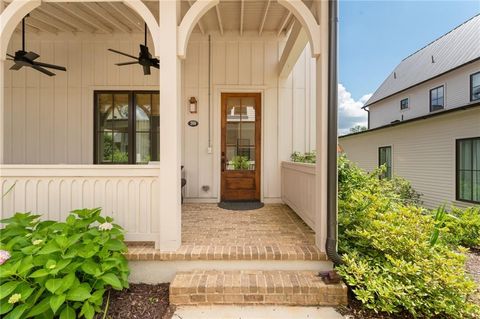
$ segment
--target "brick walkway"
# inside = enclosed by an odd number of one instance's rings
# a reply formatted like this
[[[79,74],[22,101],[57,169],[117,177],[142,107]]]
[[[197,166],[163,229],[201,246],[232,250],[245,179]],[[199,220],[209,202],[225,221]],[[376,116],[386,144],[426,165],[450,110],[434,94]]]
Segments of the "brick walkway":
[[[152,244],[130,245],[127,257],[131,260],[326,260],[325,254],[319,251],[314,244],[314,233],[288,206],[279,204],[270,204],[261,209],[250,211],[229,211],[218,208],[216,204],[184,204],[182,214],[182,245],[176,252],[166,253],[161,253],[153,248]]]

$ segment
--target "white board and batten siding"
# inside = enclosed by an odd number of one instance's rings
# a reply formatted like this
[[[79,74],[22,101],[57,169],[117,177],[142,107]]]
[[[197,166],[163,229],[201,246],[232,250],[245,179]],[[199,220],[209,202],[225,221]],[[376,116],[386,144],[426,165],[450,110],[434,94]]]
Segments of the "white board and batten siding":
[[[219,196],[220,168],[220,92],[256,91],[262,93],[262,193],[264,200],[279,201],[281,196],[280,177],[281,160],[287,160],[293,151],[310,151],[315,144],[315,93],[311,88],[315,80],[315,64],[307,47],[288,79],[279,79],[277,75],[277,63],[286,38],[266,34],[261,37],[240,37],[236,35],[212,36],[211,100],[210,126],[212,153],[208,153],[209,118],[208,105],[208,38],[194,33],[188,47],[187,58],[182,64],[182,94],[184,102],[182,132],[182,162],[187,180],[186,199],[216,201]],[[152,68],[152,75],[144,76],[141,67],[137,65],[118,67],[113,64],[130,60],[106,50],[110,47],[136,56],[144,35],[96,35],[79,33],[74,36],[61,34],[55,35],[42,34],[41,38],[33,34],[28,36],[27,49],[40,53],[40,61],[67,66],[68,72],[57,71],[57,76],[51,78],[29,69],[23,69],[17,72],[9,71],[9,61],[5,69],[5,164],[93,164],[94,114],[92,93],[96,90],[158,90],[159,71]],[[190,114],[187,109],[188,100],[192,95],[198,99],[198,113]],[[20,37],[16,33],[10,43],[9,54],[21,47]],[[200,125],[191,128],[186,124],[190,120],[197,120]],[[201,186],[209,186],[209,191],[203,191]]]
[[[374,128],[387,125],[396,120],[406,120],[430,114],[430,106],[429,102],[430,90],[439,86],[444,86],[445,110],[466,106],[470,103],[470,75],[475,73],[480,72],[480,61],[477,61],[452,71],[444,75],[426,82],[403,92],[398,93],[392,96],[373,104],[369,107],[370,111],[370,128]],[[400,101],[406,98],[409,98],[409,108],[404,110],[400,110]]]
[[[392,146],[392,158],[393,174],[400,176],[410,181],[414,189],[423,194],[422,200],[425,207],[434,208],[444,204],[452,204],[459,207],[467,207],[473,205],[456,200],[456,140],[463,138],[480,137],[480,111],[478,107],[439,116],[354,135],[341,137],[339,143],[349,159],[367,171],[371,171],[378,167],[378,148],[384,146]]]
[[[0,204],[0,219],[10,216],[16,212],[42,213],[42,219],[57,220],[65,220],[69,212],[76,209],[101,207],[103,216],[110,216],[127,231],[127,240],[140,241],[157,241],[159,230],[159,205],[158,196],[159,188],[158,173],[159,167],[152,165],[133,166],[121,165],[104,166],[92,165],[10,165],[1,167],[0,194],[6,194]],[[15,186],[7,193],[13,184]]]
[[[294,150],[305,151],[315,144],[315,126],[310,117],[315,107],[314,91],[309,88],[315,76],[314,62],[307,47],[290,75],[287,79],[279,79],[277,67],[285,39],[267,35],[262,37],[212,36],[211,53],[211,124],[211,143],[213,154],[208,153],[208,66],[208,38],[193,34],[189,44],[183,70],[183,100],[187,101],[192,95],[198,99],[198,113],[192,114],[184,107],[184,123],[195,119],[201,124],[196,127],[183,126],[183,156],[187,181],[186,192],[186,200],[217,199],[219,195],[220,171],[220,100],[222,92],[262,92],[262,161],[261,170],[262,194],[265,201],[277,201],[281,198],[280,175],[280,162],[287,159]],[[210,186],[208,191],[203,191],[202,186]]]

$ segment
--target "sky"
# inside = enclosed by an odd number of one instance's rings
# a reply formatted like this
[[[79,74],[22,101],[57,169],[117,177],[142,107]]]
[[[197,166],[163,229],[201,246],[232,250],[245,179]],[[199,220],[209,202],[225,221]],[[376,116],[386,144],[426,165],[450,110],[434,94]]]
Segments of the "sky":
[[[386,1],[339,0],[339,128],[340,134],[345,134],[355,125],[367,126],[367,113],[360,109],[363,105],[384,80],[403,59],[456,27],[480,12],[480,0],[463,1],[459,0],[453,1],[434,0],[424,1]]]

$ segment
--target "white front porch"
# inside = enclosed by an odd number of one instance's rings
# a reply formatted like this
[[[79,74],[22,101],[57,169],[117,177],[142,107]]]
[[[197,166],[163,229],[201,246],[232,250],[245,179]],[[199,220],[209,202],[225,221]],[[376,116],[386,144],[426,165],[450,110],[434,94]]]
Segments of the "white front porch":
[[[262,94],[262,158],[261,199],[265,202],[282,202],[283,190],[292,185],[292,179],[281,178],[281,163],[289,158],[292,151],[318,150],[318,163],[311,181],[316,187],[310,188],[308,224],[315,229],[314,243],[321,252],[325,252],[326,186],[326,153],[327,3],[316,1],[282,0],[268,1],[148,1],[145,7],[141,1],[117,1],[126,5],[118,10],[146,21],[153,37],[148,38],[160,62],[160,70],[145,78],[135,66],[117,68],[114,63],[123,62],[122,58],[108,53],[107,48],[115,47],[135,54],[142,36],[135,24],[128,22],[125,30],[109,16],[104,21],[96,17],[100,25],[107,28],[107,33],[61,30],[61,24],[56,25],[58,33],[30,28],[28,48],[41,53],[42,59],[67,66],[67,73],[59,73],[53,78],[45,78],[31,70],[10,71],[4,47],[0,59],[0,87],[4,91],[0,100],[0,162],[1,190],[5,191],[15,183],[14,189],[1,200],[0,216],[6,217],[18,210],[44,214],[48,219],[63,219],[70,210],[85,207],[100,207],[127,231],[127,241],[153,241],[162,252],[176,251],[182,244],[182,210],[180,200],[180,166],[184,164],[187,181],[186,202],[218,202],[220,195],[220,96],[222,92],[258,92]],[[144,165],[93,165],[94,143],[93,93],[100,90],[160,90],[160,164]],[[39,10],[48,15],[52,6],[68,15],[71,10],[84,10],[80,1],[73,6],[35,0],[26,5],[14,0],[3,11],[1,28],[2,44],[8,43],[8,52],[13,52],[20,44],[19,34],[11,34],[26,11]],[[197,98],[199,111],[193,114],[188,111],[187,102],[192,96]],[[185,123],[195,119],[201,124],[197,127],[190,127]],[[243,9],[235,17],[242,23],[233,22],[236,6]],[[305,51],[304,44],[314,36],[318,36]],[[254,28],[257,14],[260,30]]]

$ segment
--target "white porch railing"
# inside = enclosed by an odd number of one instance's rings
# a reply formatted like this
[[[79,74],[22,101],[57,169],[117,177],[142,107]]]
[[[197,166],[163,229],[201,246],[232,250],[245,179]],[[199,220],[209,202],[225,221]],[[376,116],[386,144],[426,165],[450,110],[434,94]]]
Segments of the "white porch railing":
[[[0,206],[0,217],[4,218],[10,216],[16,212],[30,212],[42,214],[42,219],[59,220],[64,220],[70,211],[81,208],[88,208],[101,207],[104,215],[113,217],[115,222],[123,227],[127,233],[127,240],[144,241],[157,241],[159,230],[159,165],[153,165],[132,166],[122,165],[108,166],[104,165],[0,165],[0,194],[4,194],[14,183],[14,188],[3,199]]]
[[[294,210],[303,220],[310,227],[315,230],[315,164],[287,162],[282,162],[282,186],[281,188],[282,200]]]

